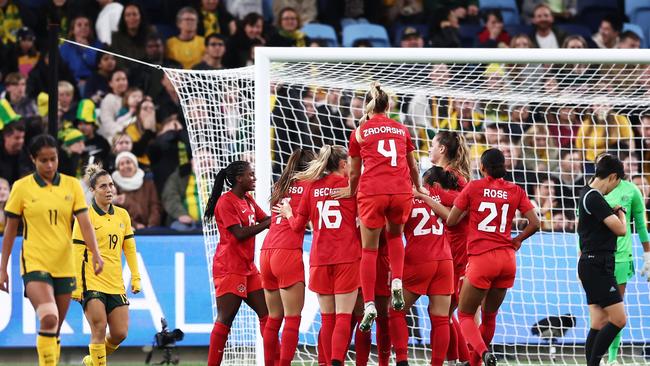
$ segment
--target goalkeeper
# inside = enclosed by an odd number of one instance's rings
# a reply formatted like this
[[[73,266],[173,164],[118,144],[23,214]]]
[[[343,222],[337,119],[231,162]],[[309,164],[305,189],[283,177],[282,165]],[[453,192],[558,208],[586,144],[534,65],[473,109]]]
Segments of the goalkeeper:
[[[631,221],[632,216],[644,250],[643,257],[644,261],[641,274],[650,280],[650,245],[649,241],[646,221],[644,200],[642,194],[635,184],[626,180],[621,180],[614,190],[613,190],[605,196],[606,201],[611,207],[620,206],[626,210],[626,221],[628,225],[625,236],[619,236],[617,240],[617,248],[615,254],[615,276],[622,299],[624,297],[627,281],[633,277],[634,273]],[[616,360],[618,353],[621,337],[620,331],[612,342],[609,348],[608,359],[608,364],[618,364]]]

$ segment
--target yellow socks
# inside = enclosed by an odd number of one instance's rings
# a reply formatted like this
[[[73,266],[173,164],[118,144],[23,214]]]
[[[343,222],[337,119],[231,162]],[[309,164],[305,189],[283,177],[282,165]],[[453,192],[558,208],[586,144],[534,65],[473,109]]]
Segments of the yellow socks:
[[[104,344],[89,344],[89,348],[90,356],[92,360],[94,366],[106,366],[106,358],[107,354],[106,349]]]
[[[58,365],[60,360],[61,346],[61,341],[60,336],[57,336],[56,339],[56,346],[57,344],[56,351],[56,364]]]
[[[51,333],[39,332],[36,343],[37,352],[38,354],[39,366],[56,366],[57,362],[57,339],[55,333]]]
[[[115,345],[111,343],[108,339],[109,338],[105,338],[105,343],[104,343],[107,356],[111,354],[116,351],[119,347],[119,344]]]

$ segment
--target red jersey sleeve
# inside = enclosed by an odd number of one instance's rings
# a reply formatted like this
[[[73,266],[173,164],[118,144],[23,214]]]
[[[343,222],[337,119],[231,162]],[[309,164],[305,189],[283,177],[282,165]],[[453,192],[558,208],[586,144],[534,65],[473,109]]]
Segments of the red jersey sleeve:
[[[526,193],[521,187],[517,186],[519,193],[520,198],[518,208],[519,211],[523,214],[534,208],[534,207]]]
[[[456,198],[452,204],[462,211],[466,211],[469,207],[469,201],[470,191],[472,186],[470,182]]]
[[[217,205],[215,209],[216,213],[215,214],[216,217],[218,215],[223,224],[225,228],[228,228],[235,225],[239,225],[244,226],[240,218],[240,214],[237,205],[228,198],[230,197],[225,195],[220,198],[221,205]]]
[[[409,130],[406,128],[404,128],[406,141],[406,150],[407,154],[412,152],[415,151],[415,147],[411,136]]]
[[[450,207],[454,205],[454,201],[458,196],[460,192],[456,191],[449,190],[443,189],[439,184],[435,184],[429,188],[429,192],[432,197],[438,197],[442,205],[446,207]]]
[[[351,134],[349,140],[349,142],[348,153],[350,157],[359,157],[361,156],[360,151],[360,146],[356,138],[356,129],[354,129]]]

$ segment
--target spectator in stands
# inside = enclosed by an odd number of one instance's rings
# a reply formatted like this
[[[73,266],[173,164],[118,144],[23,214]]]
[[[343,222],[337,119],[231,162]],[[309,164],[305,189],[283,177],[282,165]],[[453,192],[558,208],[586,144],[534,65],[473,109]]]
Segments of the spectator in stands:
[[[574,146],[575,138],[576,137],[581,124],[577,117],[573,107],[564,105],[557,108],[552,108],[546,111],[546,115],[549,122],[548,127],[550,136],[557,138],[557,145],[563,148],[570,148]]]
[[[587,109],[576,137],[576,149],[584,149],[586,160],[594,162],[596,157],[601,153],[611,148],[618,151],[617,145],[621,142],[627,143],[630,149],[634,150],[633,132],[629,121],[626,116],[617,114],[612,111],[612,107],[604,100]]]
[[[86,149],[84,153],[82,167],[99,162],[104,167],[108,167],[110,163],[110,159],[111,147],[106,139],[97,133],[98,125],[96,115],[96,107],[92,100],[88,99],[83,99],[78,104],[76,116],[76,127],[81,131],[85,138]]]
[[[63,43],[60,47],[60,51],[62,62],[66,63],[70,69],[72,71],[81,94],[83,94],[83,90],[86,82],[90,77],[94,68],[96,59],[97,51],[68,43]],[[85,16],[78,16],[73,18],[68,35],[68,38],[78,43],[91,46],[100,49],[103,45],[94,39],[94,33],[90,23],[90,19]]]
[[[149,25],[140,5],[136,2],[130,2],[124,6],[118,26],[118,31],[112,33],[110,50],[118,54],[132,58],[142,60],[145,56],[145,42],[148,35],[155,30]],[[121,59],[117,59],[117,63],[118,67],[128,68],[131,64]]]
[[[631,181],[636,185],[643,194],[646,210],[646,212],[650,211],[650,183],[644,175],[638,174],[631,177]]]
[[[402,32],[402,36],[400,42],[400,47],[405,48],[424,48],[424,40],[418,29],[414,27],[406,26]]]
[[[246,65],[251,56],[251,51],[256,44],[264,45],[266,42],[263,37],[264,25],[262,16],[257,13],[249,13],[241,21],[242,24],[233,38],[232,36],[227,43],[227,48],[230,55],[233,59],[230,63],[233,67],[241,67]]]
[[[14,0],[5,0],[0,2],[0,43],[4,44],[15,43],[16,41],[16,33],[23,25],[20,12],[20,9],[18,5],[19,2]]]
[[[179,120],[178,116],[173,114],[161,122],[160,130],[154,140],[150,143],[147,153],[149,157],[156,187],[159,192],[163,192],[164,186],[167,179],[174,171],[179,166],[188,163],[188,155],[190,152],[190,145],[188,133]]]
[[[534,26],[534,31],[530,37],[535,47],[544,48],[559,48],[564,41],[564,39],[567,35],[566,32],[554,27],[554,18],[550,7],[544,3],[537,5],[534,10],[532,22]]]
[[[0,152],[0,177],[5,178],[11,184],[29,172],[32,166],[30,158],[25,147],[25,123],[21,120],[16,120],[5,124],[2,130],[2,136]]]
[[[570,209],[563,208],[565,209],[557,209],[553,211],[552,221],[553,225],[553,231],[560,233],[575,233],[575,225],[576,225],[574,212]]]
[[[639,137],[640,141],[638,148],[641,153],[641,158],[644,163],[642,167],[642,171],[646,174],[650,173],[650,110],[642,113],[639,119],[640,122],[637,128],[637,136]]]
[[[577,0],[557,0],[553,1],[543,0],[518,0],[517,2],[521,4],[520,9],[522,9],[522,15],[527,21],[533,18],[534,9],[540,4],[548,4],[554,18],[555,19],[561,22],[571,22],[577,13]]]
[[[633,151],[626,154],[622,154],[621,160],[623,164],[624,168],[625,176],[628,177],[634,176],[640,174],[640,161],[638,153],[639,152]]]
[[[300,13],[300,18],[303,24],[310,23],[316,21],[318,11],[317,4],[317,0],[274,0],[272,10],[273,10],[273,14],[276,19],[280,18],[281,10],[289,7],[294,9],[298,15]]]
[[[198,13],[193,7],[184,7],[178,11],[176,19],[176,25],[179,30],[179,35],[167,39],[166,47],[167,57],[180,63],[185,69],[189,69],[200,62],[205,50],[204,37],[197,35],[198,19]]]
[[[441,120],[449,116],[451,103],[450,98],[440,98],[423,94],[417,94],[412,97],[407,108],[407,116],[409,117],[406,123],[411,128],[416,129],[411,131],[412,136],[418,136],[416,130],[424,128],[424,129],[432,127],[437,129]],[[445,64],[433,64],[429,76],[432,87],[445,87],[450,80],[449,67]]]
[[[98,40],[103,43],[110,46],[112,42],[112,33],[118,31],[118,26],[123,12],[124,6],[118,2],[113,0],[97,0],[101,8],[95,23],[95,28]]]
[[[520,33],[511,38],[510,45],[509,43],[510,48],[531,48],[535,47],[531,39],[528,35],[521,33]]]
[[[129,135],[124,132],[118,132],[113,138],[111,142],[111,153],[109,156],[109,162],[106,166],[106,171],[112,171],[116,170],[115,161],[115,157],[120,153],[125,151],[127,152],[131,152],[133,145],[133,143]]]
[[[346,118],[345,124],[346,128],[352,130],[358,127],[358,122],[365,113],[364,104],[364,96],[356,93],[355,93],[350,97],[349,108],[349,112]]]
[[[549,139],[549,131],[546,124],[532,124],[522,137],[522,156],[525,168],[531,171],[543,172],[546,171],[555,171],[558,166],[559,151],[555,139]]]
[[[353,42],[352,47],[355,48],[372,48],[373,46],[372,42],[368,39],[357,39]]]
[[[82,158],[85,148],[85,137],[82,132],[75,128],[67,128],[62,132],[63,137],[58,156],[59,161],[58,172],[79,178],[83,177],[82,166]]]
[[[9,196],[10,190],[10,185],[8,181],[4,178],[0,177],[0,234],[3,234],[6,221],[6,217],[4,209]]]
[[[233,15],[236,18],[242,20],[248,15],[252,13],[263,14],[262,0],[227,0],[226,3],[226,7],[229,13]]]
[[[84,89],[84,98],[88,98],[92,99],[94,103],[99,104],[106,94],[110,93],[109,78],[116,67],[116,61],[114,55],[98,52],[96,56],[95,64],[95,68],[88,80]]]
[[[566,37],[561,47],[561,48],[576,49],[581,49],[588,48],[588,44],[587,42],[582,36],[578,35],[571,35]]]
[[[270,35],[267,45],[273,47],[306,47],[309,43],[309,39],[300,29],[302,28],[302,24],[300,16],[293,8],[288,7],[283,9],[282,9],[276,22],[277,30]]]
[[[468,23],[477,23],[481,20],[478,19],[479,13],[479,2],[476,0],[423,0],[424,9],[424,13],[430,15],[441,13],[443,13],[449,9],[453,11],[457,18],[461,19]]]
[[[503,125],[509,135],[512,142],[518,143],[524,134],[533,124],[533,117],[527,105],[525,104],[511,104],[508,108],[509,115],[507,124]]]
[[[138,64],[132,67],[130,71],[130,84],[138,87],[143,91],[145,95],[151,96],[155,99],[164,89],[162,82],[165,74],[162,70],[145,65]],[[181,68],[180,64],[165,57],[164,45],[161,38],[158,34],[150,34],[147,38],[145,52],[146,53],[145,60],[146,62],[171,68]]]
[[[619,40],[619,35],[622,29],[623,25],[622,20],[615,15],[608,15],[603,18],[600,24],[598,32],[593,35],[592,39],[598,48],[617,48]]]
[[[20,73],[9,73],[5,79],[5,84],[6,92],[4,93],[4,97],[9,103],[15,112],[23,117],[31,117],[37,115],[37,107],[35,101],[26,95],[26,77]]]
[[[641,39],[638,34],[632,31],[626,31],[621,34],[617,47],[621,49],[639,49],[641,46]]]
[[[529,192],[535,186],[537,177],[536,173],[525,169],[521,156],[522,152],[520,147],[510,142],[500,143],[498,147],[503,153],[505,157],[505,164],[507,173],[504,179],[508,181],[513,182]]]
[[[139,168],[136,156],[129,152],[124,151],[118,154],[115,160],[116,169],[111,175],[115,184],[118,193],[114,200],[115,204],[126,209],[129,213],[131,217],[133,227],[137,230],[151,227],[160,226],[162,209],[155,186],[152,180],[146,177],[143,170]]]
[[[201,229],[201,219],[198,195],[199,193],[196,177],[192,168],[193,163],[187,163],[180,166],[170,175],[165,184],[162,196],[162,200],[165,211],[167,214],[167,225],[172,229],[179,231],[188,231]]]
[[[48,57],[49,53],[46,49],[40,56],[38,61],[28,76],[27,85],[27,93],[30,98],[36,99],[40,92],[49,93],[49,80],[50,74],[49,61]],[[58,66],[58,81],[68,81],[72,86],[75,82],[73,74],[65,63],[59,61]]]
[[[180,100],[173,86],[171,80],[164,73],[161,81],[162,89],[158,95],[152,96],[157,109],[156,114],[156,119],[161,121],[174,114],[178,115],[182,122],[182,110],[180,104]]]
[[[102,99],[100,106],[100,126],[98,133],[104,137],[108,141],[112,140],[113,136],[125,128],[127,124],[118,124],[117,117],[120,110],[124,104],[124,95],[129,86],[127,76],[124,69],[117,68],[110,74],[109,81],[109,85],[112,91]],[[129,121],[124,120],[120,120],[124,123]]]
[[[583,159],[583,155],[580,150],[566,149],[561,151],[560,158],[559,171],[556,176],[558,180],[558,191],[560,192],[563,199],[563,207],[566,209],[572,209],[576,207],[576,202],[579,196],[579,192],[585,184],[585,177]]]
[[[214,33],[209,35],[205,39],[205,50],[202,61],[191,68],[195,70],[218,70],[224,68],[224,62],[227,50],[225,40],[227,39],[221,34]]]
[[[135,121],[127,126],[124,131],[129,135],[133,143],[132,152],[137,158],[140,166],[145,170],[148,170],[151,164],[147,153],[150,145],[156,136],[156,114],[154,104],[150,97],[147,97],[138,104],[135,111]]]
[[[127,126],[136,121],[136,110],[140,102],[144,99],[144,95],[140,89],[136,87],[129,87],[125,92],[123,98],[122,106],[118,112],[117,111],[116,123],[121,126]]]
[[[320,133],[323,139],[323,144],[332,145],[340,145],[345,146],[352,131],[346,128],[342,113],[340,108],[341,90],[334,88],[330,88],[326,94],[327,96],[321,105],[316,107],[316,117]]]
[[[531,202],[536,209],[540,218],[541,228],[542,231],[553,231],[553,212],[560,207],[556,190],[556,182],[551,177],[546,174],[540,174],[539,182],[534,187]]]
[[[75,101],[74,86],[70,83],[66,81],[59,81],[58,86],[58,109],[59,131],[60,133],[64,129],[72,127],[74,123],[77,105]]]
[[[7,53],[3,58],[5,66],[0,67],[0,71],[4,70],[3,74],[7,74],[10,72],[19,72],[26,77],[27,77],[38,61],[39,57],[39,53],[35,44],[35,34],[29,27],[21,27],[16,34],[17,43],[7,45]]]
[[[234,18],[226,9],[224,1],[218,0],[200,0],[200,5],[195,7],[198,9],[199,20],[197,33],[204,36],[204,37],[214,33],[220,34],[226,36],[234,35],[237,29],[237,24]]]
[[[504,30],[503,18],[501,12],[497,9],[493,10],[488,10],[484,15],[485,28],[478,34],[478,47],[494,48],[495,47],[508,47],[510,40],[510,36],[507,31]]]
[[[448,9],[434,15],[431,25],[431,33],[429,39],[430,47],[437,47],[454,48],[461,47],[459,28],[460,26],[458,17],[453,10]]]

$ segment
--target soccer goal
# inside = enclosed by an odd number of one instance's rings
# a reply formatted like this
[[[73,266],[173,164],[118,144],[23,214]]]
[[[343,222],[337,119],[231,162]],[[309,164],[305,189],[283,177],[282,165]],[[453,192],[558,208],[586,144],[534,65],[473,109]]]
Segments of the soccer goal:
[[[594,158],[603,151],[618,155],[624,162],[628,176],[644,193],[644,206],[648,205],[650,162],[650,54],[650,50],[414,49],[256,48],[254,67],[217,71],[163,70],[178,92],[188,127],[202,200],[207,197],[218,169],[237,159],[253,161],[257,178],[256,200],[267,210],[272,184],[282,170],[291,152],[299,147],[317,150],[324,144],[346,145],[349,135],[363,113],[363,96],[371,81],[378,81],[392,93],[390,116],[409,127],[416,146],[422,170],[431,165],[427,153],[438,130],[455,130],[465,135],[471,152],[473,178],[478,178],[478,156],[489,147],[500,147],[507,157],[508,178],[524,187],[539,209],[543,231],[526,241],[519,253],[516,286],[510,290],[498,316],[492,348],[505,364],[575,364],[584,361],[582,347],[589,327],[586,301],[577,276],[576,198],[580,188],[594,171]],[[632,247],[636,272],[627,282],[626,307],[629,318],[623,333],[618,361],[627,364],[645,364],[650,334],[650,284],[637,273],[642,265],[641,246],[635,234]],[[224,361],[231,364],[263,364],[263,353],[255,314],[243,304],[231,332]],[[320,318],[315,294],[307,293],[295,363],[316,364]],[[409,316],[411,364],[429,364],[430,325],[427,314],[427,301],[421,298]],[[210,270],[218,235],[213,221],[204,225],[207,265]],[[355,360],[354,341],[348,354],[348,362]],[[310,245],[307,235],[304,256],[307,261]],[[369,360],[376,362],[374,349]]]

